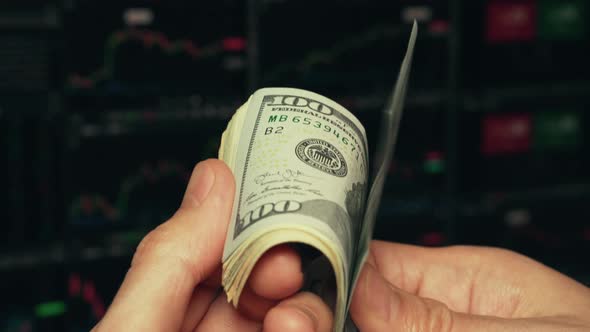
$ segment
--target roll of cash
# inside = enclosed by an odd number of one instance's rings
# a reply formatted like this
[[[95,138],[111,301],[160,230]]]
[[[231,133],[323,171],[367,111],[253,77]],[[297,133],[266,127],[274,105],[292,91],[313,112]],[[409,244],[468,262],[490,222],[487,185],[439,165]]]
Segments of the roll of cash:
[[[335,331],[342,331],[345,325],[350,298],[357,277],[365,258],[385,177],[383,168],[388,165],[399,122],[417,30],[414,25],[407,54],[384,118],[388,123],[378,145],[386,148],[378,160],[379,171],[374,178],[368,197],[369,169],[368,145],[364,127],[353,114],[333,100],[310,91],[291,88],[266,88],[258,90],[235,112],[222,136],[219,157],[231,168],[236,180],[236,192],[232,214],[224,249],[222,283],[228,299],[237,308],[241,293],[256,262],[271,247],[284,243],[296,243],[310,247],[321,253],[305,264],[306,286],[321,295],[326,302],[333,305]]]

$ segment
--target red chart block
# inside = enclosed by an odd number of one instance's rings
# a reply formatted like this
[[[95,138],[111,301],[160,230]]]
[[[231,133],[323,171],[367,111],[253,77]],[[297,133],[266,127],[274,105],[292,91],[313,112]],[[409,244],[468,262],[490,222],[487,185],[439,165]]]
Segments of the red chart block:
[[[487,6],[487,27],[486,32],[488,42],[495,43],[521,41],[532,41],[536,36],[537,7],[535,1],[531,0],[503,1],[501,0],[491,0]]]
[[[530,151],[532,143],[532,118],[530,114],[496,114],[487,116],[483,121],[482,144],[481,150],[483,155],[488,156],[493,156],[505,154],[522,153]]]

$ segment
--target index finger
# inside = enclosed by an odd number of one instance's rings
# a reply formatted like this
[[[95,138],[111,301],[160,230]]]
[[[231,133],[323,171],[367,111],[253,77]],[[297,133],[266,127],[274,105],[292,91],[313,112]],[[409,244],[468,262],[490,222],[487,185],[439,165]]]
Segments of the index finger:
[[[287,298],[300,290],[303,284],[303,273],[301,269],[301,260],[299,255],[292,247],[287,244],[283,244],[272,248],[265,253],[257,262],[248,279],[247,285],[243,290],[239,302],[239,310],[248,317],[259,320],[265,317],[269,309],[273,307],[278,301]]]
[[[301,267],[301,259],[297,251],[287,244],[283,244],[272,248],[261,257],[256,264],[249,278],[248,283],[252,290],[259,296],[272,300],[280,300],[292,295],[302,287],[303,281],[303,273]]]

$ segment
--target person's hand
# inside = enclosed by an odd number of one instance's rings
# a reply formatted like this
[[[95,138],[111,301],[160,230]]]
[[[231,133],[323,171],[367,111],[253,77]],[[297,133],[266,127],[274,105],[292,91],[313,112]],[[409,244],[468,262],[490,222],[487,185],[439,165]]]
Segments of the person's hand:
[[[454,247],[431,249],[377,241],[373,241],[369,258],[362,271],[351,303],[351,316],[361,331],[477,332],[482,331],[525,332],[590,331],[590,289],[528,258],[505,250],[479,247]]]
[[[332,312],[317,296],[307,293],[297,293],[303,282],[300,259],[295,251],[286,246],[275,247],[265,254],[255,267],[240,300],[240,311],[236,310],[228,303],[220,285],[221,270],[220,266],[226,233],[231,213],[235,187],[232,173],[225,164],[217,160],[208,160],[198,164],[192,175],[181,206],[172,218],[148,234],[139,245],[124,281],[107,313],[92,331],[98,332],[127,331],[260,331],[330,331],[332,324]]]

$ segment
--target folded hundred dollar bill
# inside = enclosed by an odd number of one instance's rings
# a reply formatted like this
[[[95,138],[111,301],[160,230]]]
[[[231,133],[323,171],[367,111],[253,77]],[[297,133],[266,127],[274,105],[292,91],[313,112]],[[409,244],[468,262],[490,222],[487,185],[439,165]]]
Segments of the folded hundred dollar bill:
[[[301,246],[304,257],[306,288],[317,293],[334,308],[334,331],[355,329],[348,318],[350,299],[361,268],[366,258],[386,175],[395,143],[403,106],[417,31],[415,23],[394,90],[383,114],[381,134],[373,161],[374,175],[370,180],[368,146],[364,127],[354,115],[336,102],[313,92],[291,88],[266,88],[258,90],[234,114],[222,136],[219,158],[227,163],[236,178],[236,192],[231,220],[226,239],[223,260],[222,284],[230,302],[237,306],[244,286],[258,259],[271,247],[284,243],[293,243]]]

